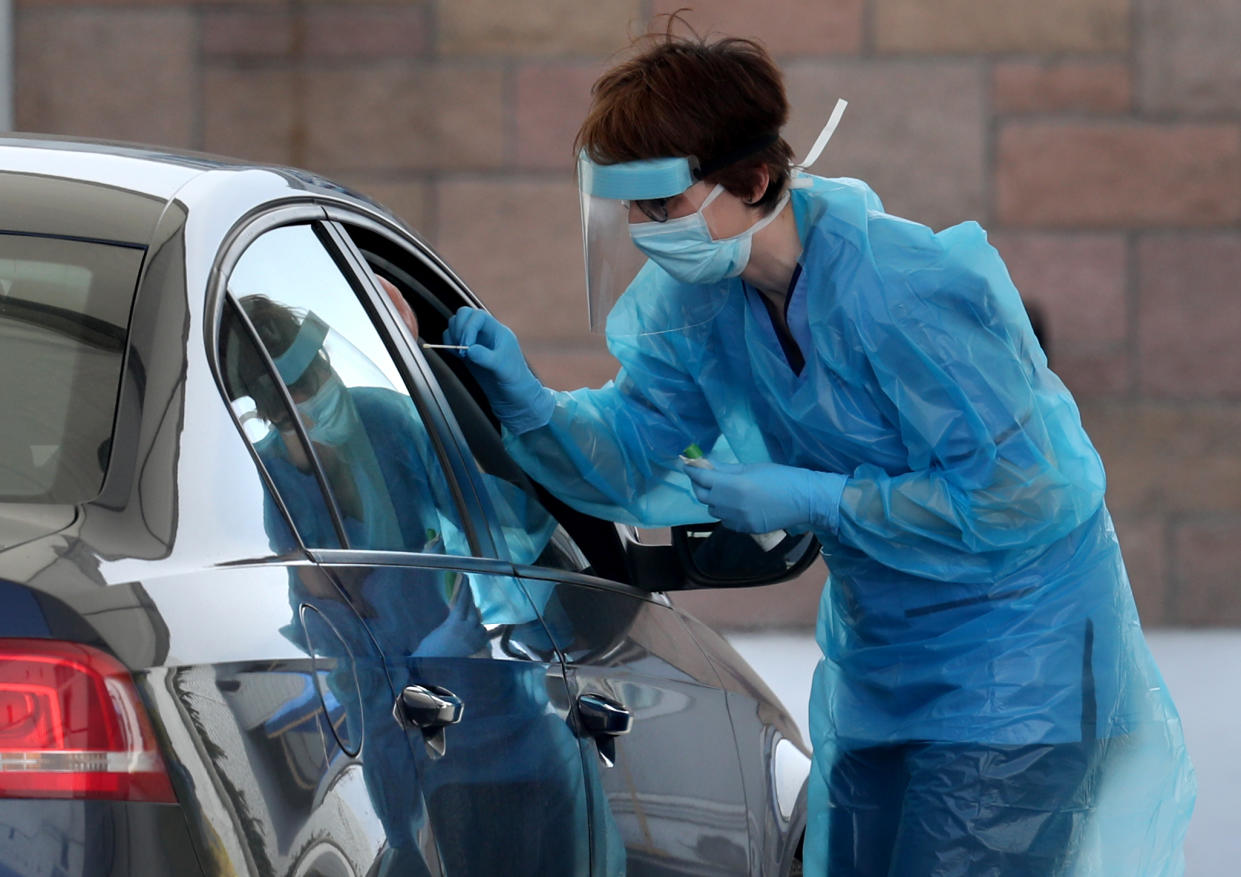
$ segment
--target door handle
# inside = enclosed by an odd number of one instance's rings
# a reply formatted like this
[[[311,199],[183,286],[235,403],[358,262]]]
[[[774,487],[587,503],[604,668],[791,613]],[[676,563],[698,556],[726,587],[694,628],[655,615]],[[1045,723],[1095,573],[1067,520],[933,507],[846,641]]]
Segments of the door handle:
[[[623,705],[598,694],[583,694],[576,699],[581,729],[594,738],[600,758],[605,767],[612,768],[616,762],[616,737],[629,733],[633,723],[633,713]]]
[[[633,720],[633,713],[621,704],[597,694],[582,694],[577,701],[583,728],[592,736],[613,737],[629,733],[632,728]]]
[[[464,702],[449,690],[438,686],[410,685],[404,688],[396,705],[397,718],[404,724],[419,728],[425,731],[439,729],[460,722],[464,709]]]
[[[628,734],[633,728],[633,714],[623,705],[600,695],[583,695],[577,698],[577,712],[582,718],[582,726],[591,737],[618,737],[622,734]]]
[[[421,731],[429,757],[437,760],[445,754],[447,745],[445,729],[449,726],[460,722],[464,711],[464,701],[447,689],[432,685],[409,685],[403,689],[394,706],[393,714],[399,724],[406,728],[416,728]]]

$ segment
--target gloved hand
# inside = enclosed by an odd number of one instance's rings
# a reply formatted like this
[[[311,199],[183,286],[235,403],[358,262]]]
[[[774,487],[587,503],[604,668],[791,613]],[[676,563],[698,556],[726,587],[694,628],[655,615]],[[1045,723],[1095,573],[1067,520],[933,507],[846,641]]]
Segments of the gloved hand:
[[[779,530],[810,528],[835,532],[838,526],[840,497],[847,479],[844,475],[770,463],[746,464],[720,464],[711,469],[682,465],[682,470],[691,480],[695,496],[725,527],[739,532],[758,533]]]
[[[416,647],[413,654],[419,657],[468,657],[477,653],[484,648],[490,636],[482,622],[481,614],[474,601],[470,586],[463,581],[449,608],[449,613],[439,625],[428,633]]]
[[[551,392],[538,381],[525,361],[515,334],[487,312],[479,309],[464,307],[455,312],[443,337],[446,343],[468,346],[468,350],[459,352],[466,358],[471,371],[485,392],[497,417],[513,432],[519,434],[545,425],[551,417],[555,402]]]

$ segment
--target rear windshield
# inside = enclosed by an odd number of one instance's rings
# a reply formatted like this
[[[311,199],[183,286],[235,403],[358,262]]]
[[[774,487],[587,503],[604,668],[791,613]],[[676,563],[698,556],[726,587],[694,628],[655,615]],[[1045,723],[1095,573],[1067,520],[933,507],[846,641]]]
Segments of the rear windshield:
[[[0,502],[76,503],[94,498],[100,490],[109,455],[130,310],[144,249],[107,243],[46,237],[0,231],[0,411]]]

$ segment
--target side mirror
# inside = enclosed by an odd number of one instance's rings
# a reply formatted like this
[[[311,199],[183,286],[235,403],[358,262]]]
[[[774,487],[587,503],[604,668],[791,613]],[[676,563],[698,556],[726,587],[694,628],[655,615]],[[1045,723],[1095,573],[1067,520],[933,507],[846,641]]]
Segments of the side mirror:
[[[630,542],[627,549],[633,582],[653,591],[751,587],[773,584],[796,577],[813,563],[818,556],[819,543],[812,533],[787,536],[777,544],[766,549],[751,535],[729,530],[716,523],[672,527],[670,545],[644,545]]]

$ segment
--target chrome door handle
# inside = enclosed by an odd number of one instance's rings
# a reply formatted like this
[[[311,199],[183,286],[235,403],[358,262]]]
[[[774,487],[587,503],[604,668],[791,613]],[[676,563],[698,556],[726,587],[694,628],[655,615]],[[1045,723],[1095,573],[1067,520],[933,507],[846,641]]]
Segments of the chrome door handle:
[[[592,736],[613,737],[629,733],[632,728],[633,720],[633,713],[621,704],[597,694],[582,694],[577,701],[583,728]]]
[[[600,759],[605,767],[610,768],[615,766],[617,758],[616,738],[630,732],[633,722],[633,713],[623,705],[598,694],[582,694],[577,699],[577,710],[581,729],[594,738]]]
[[[421,732],[429,757],[436,760],[446,753],[447,742],[445,729],[449,726],[460,722],[464,711],[464,702],[449,690],[438,686],[414,684],[405,687],[396,701],[393,712],[398,723],[407,728],[417,728]]]
[[[438,729],[460,722],[464,709],[464,702],[450,691],[442,687],[430,685],[409,685],[404,688],[397,702],[396,709],[397,717],[403,724],[426,730]]]

